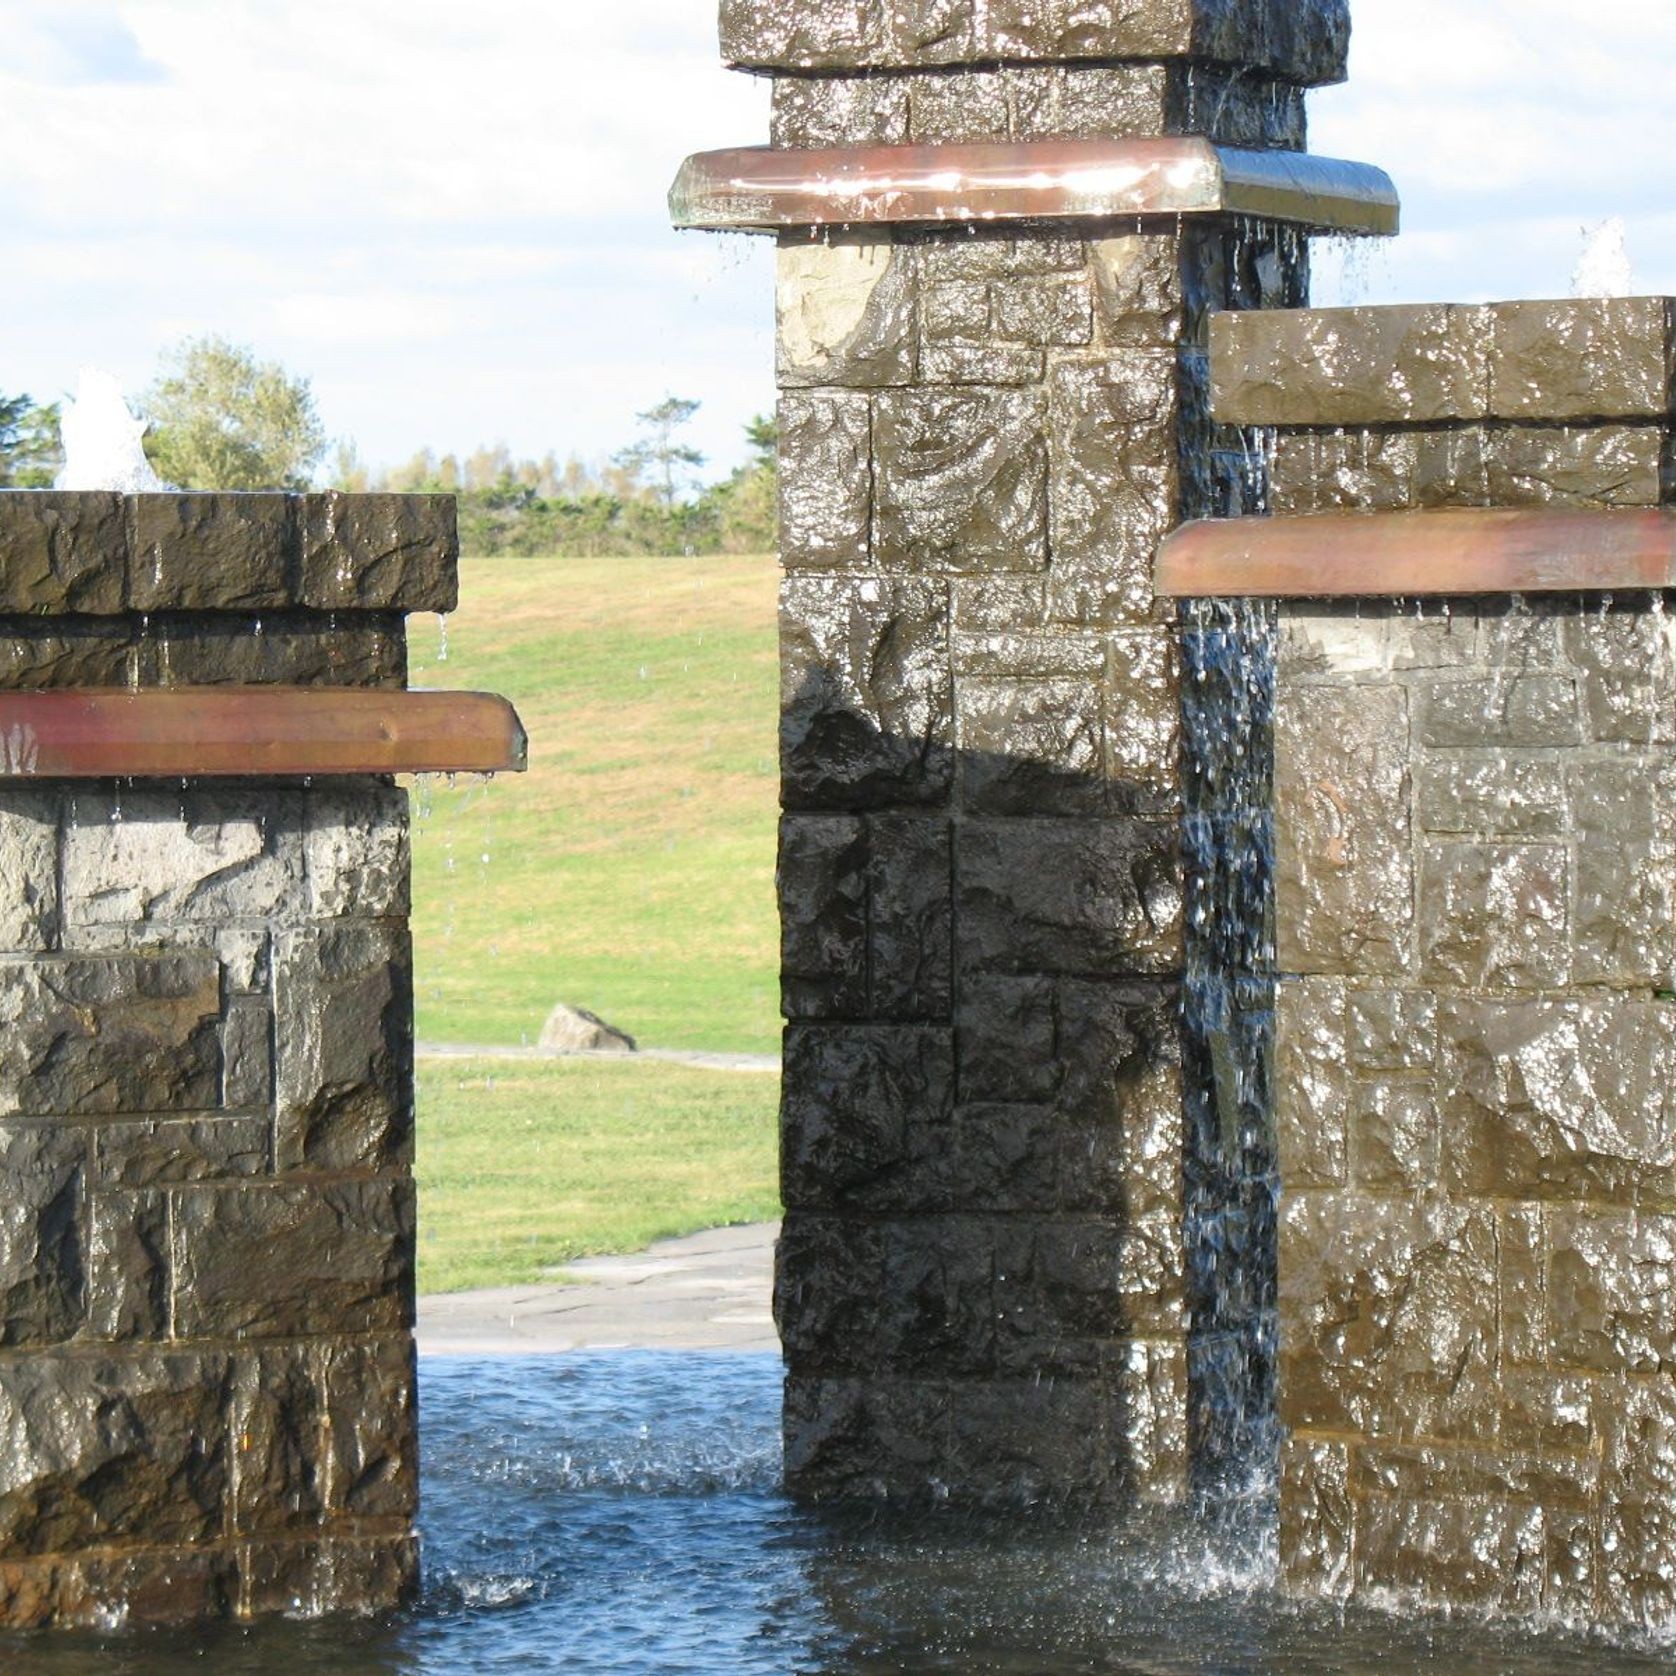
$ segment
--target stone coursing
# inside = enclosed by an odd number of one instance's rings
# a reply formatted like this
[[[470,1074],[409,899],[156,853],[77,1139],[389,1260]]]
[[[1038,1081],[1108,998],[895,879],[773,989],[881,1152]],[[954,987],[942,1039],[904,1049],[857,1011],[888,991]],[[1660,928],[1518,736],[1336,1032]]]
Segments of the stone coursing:
[[[417,1469],[413,1367],[412,1041],[406,796],[392,782],[369,778],[280,783],[43,783],[0,788],[0,1472],[0,1624],[14,1627],[384,1608],[414,1584]],[[451,502],[380,497],[11,495],[0,495],[0,681],[14,687],[270,682],[401,686],[406,675],[402,612],[452,604],[456,553]]]
[[[1676,1411],[1670,1290],[1676,1241],[1676,1139],[1670,1097],[1676,1061],[1676,788],[1671,765],[1676,666],[1667,595],[1291,605],[1281,612],[1275,796],[1279,1002],[1274,1074],[1284,1196],[1280,1245],[1283,1566],[1295,1589],[1344,1596],[1374,1594],[1575,1619],[1666,1624],[1676,1617],[1676,1541],[1667,1512]],[[1669,422],[1669,305],[1642,300],[1294,315],[1265,326],[1219,319],[1214,332],[1218,411],[1278,423],[1275,500],[1290,511],[1444,505],[1657,504]],[[1305,349],[1332,343],[1341,389]]]
[[[1253,1062],[1269,1013],[1261,976],[1234,1000],[1218,991],[1183,1024],[1183,976],[1197,963],[1189,891],[1235,894],[1261,918],[1267,872],[1251,852],[1244,880],[1190,881],[1183,859],[1186,797],[1229,752],[1211,709],[1254,702],[1226,653],[1242,635],[1267,643],[1267,624],[1212,615],[1180,625],[1154,607],[1150,572],[1157,541],[1182,518],[1246,505],[1252,456],[1209,418],[1204,347],[1211,310],[1302,302],[1303,242],[1282,229],[1186,223],[1183,227],[957,228],[782,239],[779,258],[782,610],[783,1183],[787,1212],[775,1300],[787,1357],[787,1474],[800,1494],[972,1499],[1179,1500],[1197,1456],[1217,1467],[1252,1442],[1232,1369],[1271,1354],[1273,1293],[1210,1303],[1211,1248],[1234,1233],[1225,1213],[1273,1164]],[[784,146],[1198,131],[1247,143],[1302,146],[1300,81],[1337,68],[1340,7],[1144,7],[1049,20],[1052,8],[987,8],[1006,50],[975,42],[954,7],[939,45],[906,43],[902,8],[724,6],[728,55],[775,72],[775,143]],[[1183,667],[1207,672],[1193,740],[1183,743]],[[1227,833],[1253,788],[1233,773],[1214,815]],[[1300,27],[1283,53],[1255,20],[1259,13]],[[985,57],[1056,60],[994,74]],[[1241,77],[1171,56],[1258,66]],[[880,64],[901,73],[804,75]],[[1219,1056],[1229,1100],[1209,1091]]]

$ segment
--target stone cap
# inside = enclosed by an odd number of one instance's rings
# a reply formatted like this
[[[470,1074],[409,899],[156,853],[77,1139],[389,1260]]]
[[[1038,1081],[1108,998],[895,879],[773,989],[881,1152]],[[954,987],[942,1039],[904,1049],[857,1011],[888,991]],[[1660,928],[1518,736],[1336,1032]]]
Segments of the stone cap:
[[[453,497],[385,494],[180,493],[124,495],[100,492],[0,491],[0,614],[110,616],[168,611],[239,612],[291,609],[323,611],[447,612],[456,606],[459,544]]]
[[[1346,80],[1350,33],[1349,0],[986,0],[721,0],[721,48],[730,66],[753,71],[819,72],[915,69],[971,64],[1187,59],[1246,67],[1309,86]]]
[[[1298,428],[1474,422],[1568,422],[1664,418],[1672,412],[1672,375],[1676,360],[1676,306],[1670,298],[1646,297],[1452,305],[1444,304],[1217,314],[1211,321],[1212,410],[1223,423]]]

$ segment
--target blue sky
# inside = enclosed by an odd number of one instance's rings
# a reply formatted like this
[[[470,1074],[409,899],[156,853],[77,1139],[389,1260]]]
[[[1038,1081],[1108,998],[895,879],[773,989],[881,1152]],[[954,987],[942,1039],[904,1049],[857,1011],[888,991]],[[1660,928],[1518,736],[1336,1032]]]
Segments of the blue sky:
[[[503,440],[519,453],[606,454],[629,436],[635,412],[670,392],[704,399],[697,440],[721,467],[737,459],[743,421],[772,402],[770,261],[763,242],[670,233],[663,195],[685,152],[765,137],[766,89],[718,67],[711,0],[238,0],[0,0],[0,222],[6,227],[0,390],[57,396],[90,361],[142,390],[162,349],[187,333],[222,332],[311,377],[326,425],[377,463],[395,463],[423,445],[461,452]],[[1318,301],[1564,295],[1585,224],[1623,214],[1641,289],[1676,293],[1676,202],[1667,183],[1676,137],[1676,5],[1670,0],[1357,0],[1352,84],[1314,96],[1313,149],[1383,164],[1405,192],[1408,233],[1344,274],[1327,258]]]

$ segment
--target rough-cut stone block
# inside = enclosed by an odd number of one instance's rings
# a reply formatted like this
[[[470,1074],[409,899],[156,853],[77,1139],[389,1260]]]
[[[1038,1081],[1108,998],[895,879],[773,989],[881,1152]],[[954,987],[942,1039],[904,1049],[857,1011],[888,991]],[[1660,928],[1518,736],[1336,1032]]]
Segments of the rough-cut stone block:
[[[792,1209],[851,1206],[908,1209],[936,1208],[942,1204],[947,1181],[939,1168],[951,1146],[954,1115],[954,1046],[948,1029],[872,1025],[834,1029],[794,1026],[786,1033],[781,1143],[782,1193]]]
[[[1280,1157],[1289,1191],[1340,1185],[1348,1180],[1350,1078],[1348,1073],[1344,992],[1340,984],[1311,980],[1281,983],[1277,988],[1274,1075],[1274,1103]]]
[[[214,1108],[219,1098],[220,972],[214,957],[201,952],[42,958],[28,964],[0,964],[0,1114],[33,1113],[68,1115],[164,1112]]]
[[[871,1356],[863,1345],[859,1370],[875,1369],[882,1363],[909,1377],[984,1374],[994,1367],[998,1318],[996,1245],[999,1229],[991,1219],[964,1216],[907,1218],[882,1224],[878,1297],[885,1307],[876,1307]]]
[[[1551,757],[1499,752],[1491,753],[1464,753],[1428,758],[1417,767],[1414,792],[1417,823],[1422,830],[1442,834],[1527,837],[1557,836],[1564,832],[1567,818],[1565,764]]]
[[[1567,849],[1555,844],[1448,843],[1429,840],[1421,845],[1419,924],[1422,975],[1430,981],[1471,988],[1546,988],[1564,984],[1569,974]]]
[[[157,1190],[136,1192],[100,1192],[90,1197],[87,1216],[87,1332],[90,1337],[122,1341],[158,1341],[168,1337],[170,1284],[169,1219],[166,1195]]]
[[[237,1550],[237,1611],[242,1618],[284,1615],[316,1617],[341,1613],[364,1616],[394,1610],[415,1596],[419,1583],[419,1551],[416,1537],[384,1536],[241,1543]]]
[[[1571,908],[1572,981],[1581,984],[1612,984],[1624,987],[1653,986],[1666,991],[1676,987],[1676,845],[1667,838],[1654,842],[1637,842],[1602,829],[1584,827],[1576,851]]]
[[[917,258],[913,249],[876,238],[784,243],[779,249],[777,269],[778,375],[782,388],[813,386],[868,388],[904,385],[912,381],[916,368],[915,322]]]
[[[1314,1597],[1343,1598],[1352,1593],[1355,1520],[1355,1508],[1349,1493],[1349,1448],[1344,1443],[1294,1436],[1283,1444],[1279,1563],[1287,1585],[1294,1592]]]
[[[113,799],[108,793],[76,791],[64,842],[64,917],[70,926],[120,925],[265,919],[300,905],[303,857],[299,815],[293,802],[272,792],[198,789],[126,792]]]
[[[788,1366],[799,1373],[875,1373],[885,1313],[895,1305],[882,1291],[883,1230],[879,1222],[792,1208],[786,1217],[776,1251],[774,1314]]]
[[[1181,702],[1181,670],[1177,636],[1166,630],[1136,628],[1117,632],[1108,638],[1105,689],[1105,737],[1108,804],[1118,812],[1164,812],[1180,807]]]
[[[275,949],[276,1143],[279,1169],[379,1169],[408,1163],[412,1146],[412,955],[405,926],[341,923],[281,934]]]
[[[910,82],[906,76],[816,77],[779,76],[773,82],[770,143],[779,149],[811,149],[904,144],[910,140]]]
[[[249,615],[214,614],[207,612],[158,614],[147,621],[133,648],[134,671],[141,686],[296,685],[402,688],[408,683],[405,624],[399,613],[361,612],[339,619],[294,610]]]
[[[321,1183],[255,1183],[178,1189],[174,1223],[175,1331],[182,1337],[258,1338],[402,1331],[411,1324],[413,1205],[410,1187],[392,1180],[346,1180]]]
[[[1490,316],[1486,310],[1440,305],[1407,305],[1398,307],[1226,312],[1213,316],[1210,335],[1213,410],[1221,422],[1242,425],[1319,426],[1431,422],[1481,419],[1490,406]]]
[[[1282,686],[1277,702],[1275,804],[1277,949],[1280,970],[1291,973],[1386,973],[1404,970],[1410,961],[1414,887],[1408,808],[1409,728],[1407,693],[1398,686],[1341,690]]]
[[[871,1011],[877,1018],[938,1019],[949,1016],[952,990],[952,887],[951,832],[946,820],[877,814],[869,819],[868,960]]]
[[[1095,288],[1095,320],[1102,345],[1149,350],[1173,349],[1182,339],[1185,297],[1179,240],[1168,235],[1138,233],[1100,240],[1091,245],[1091,264]]]
[[[887,392],[877,398],[874,421],[875,470],[874,555],[881,565],[955,571],[1028,571],[1042,568],[1047,558],[1047,452],[1040,395],[1034,392],[962,390]]]
[[[1049,979],[1033,977],[975,977],[963,982],[957,1044],[960,1094],[963,1100],[1022,1103],[1051,1100],[1061,1077],[1056,1035],[1055,990]]]
[[[299,535],[296,498],[282,494],[215,493],[134,495],[126,500],[130,531],[128,603],[134,611],[199,610],[250,610],[289,605],[295,598]]]
[[[415,1350],[411,1339],[405,1336],[361,1344],[333,1344],[320,1352],[323,1410],[327,1431],[325,1457],[330,1467],[327,1510],[359,1519],[412,1519],[418,1505],[418,1454]]]
[[[9,1359],[0,1367],[0,1542],[9,1556],[62,1555],[119,1544],[207,1543],[221,1534],[227,1458],[223,1397],[228,1368],[223,1354],[156,1352],[113,1357],[49,1356]]]
[[[789,817],[781,823],[777,879],[781,921],[781,988],[784,1015],[789,1019],[864,1016],[868,998],[867,964],[868,908],[866,829],[860,817]]]
[[[60,616],[75,614],[112,615],[123,611],[127,564],[127,537],[121,496],[109,493],[28,492],[0,494],[0,612]]]
[[[273,1097],[274,1052],[272,1011],[265,1000],[231,1002],[227,1007],[222,1032],[222,1106],[231,1109],[268,1106]]]
[[[304,860],[307,878],[309,911],[315,917],[406,917],[410,906],[410,836],[408,795],[404,788],[370,780],[334,780],[311,788],[304,802]]]
[[[1050,609],[1058,619],[1089,623],[1145,621],[1152,608],[1152,567],[1158,543],[1176,520],[1178,511],[1177,362],[1173,353],[1130,353],[1102,363],[1065,363],[1055,367],[1050,385],[1051,527]]]
[[[1537,747],[1575,745],[1580,737],[1576,684],[1570,677],[1556,674],[1525,674],[1498,667],[1485,679],[1434,682],[1418,691],[1418,734],[1422,743],[1435,747]]]
[[[1054,972],[1100,976],[1151,975],[1173,971],[1181,962],[1182,896],[1174,824],[1136,820],[1022,820],[972,820],[959,829],[956,845],[958,951],[964,968],[977,971]]]
[[[1484,499],[1496,506],[1561,505],[1584,507],[1648,507],[1660,505],[1663,439],[1658,427],[1597,425],[1579,428],[1515,426],[1491,432],[1486,440]]]
[[[1460,669],[1477,662],[1480,642],[1478,617],[1471,605],[1447,605],[1441,608],[1405,608],[1393,603],[1371,600],[1345,605],[1284,606],[1281,610],[1277,667],[1283,688],[1295,677],[1384,674],[1426,669]]]
[[[792,578],[781,589],[782,709],[781,713],[782,795],[786,808],[850,811],[888,805],[944,802],[953,770],[952,694],[948,662],[948,590],[936,581]]]
[[[0,791],[0,954],[43,951],[53,946],[60,910],[58,896],[60,801],[55,793],[9,788]]]
[[[1676,1359],[1676,1217],[1626,1209],[1555,1205],[1546,1212],[1549,1258],[1549,1328],[1551,1365],[1581,1370],[1669,1375]]]
[[[990,814],[1094,814],[1105,806],[1103,715],[1098,689],[1081,680],[968,680],[957,685],[961,802],[968,811]]]
[[[866,569],[871,557],[872,476],[871,449],[871,403],[866,395],[828,391],[784,396],[779,405],[779,504],[781,561],[787,571]]]
[[[1670,409],[1670,303],[1664,298],[1636,297],[1497,304],[1488,311],[1493,323],[1490,405],[1495,416],[1513,420],[1542,419],[1662,418]]]
[[[318,610],[389,610],[448,613],[458,602],[457,572],[459,547],[454,496],[377,493],[345,494],[333,491],[306,497],[299,508],[302,521],[301,603]]]
[[[79,618],[72,627],[65,619],[0,616],[0,690],[47,690],[71,687],[116,687],[130,684],[137,675],[137,625],[128,618]]]
[[[1358,1504],[1355,1571],[1358,1589],[1393,1589],[1412,1601],[1528,1615],[1542,1607],[1547,1565],[1544,1515],[1541,1507],[1504,1498],[1472,1501],[1375,1496]]]
[[[82,1324],[85,1312],[86,1232],[78,1215],[86,1168],[86,1138],[81,1132],[57,1126],[40,1128],[0,1126],[0,1178],[6,1185],[0,1208],[0,1345],[40,1347],[70,1339]]]
[[[141,1188],[255,1176],[268,1170],[271,1120],[265,1115],[192,1117],[170,1120],[106,1124],[95,1132],[95,1177],[102,1187]]]

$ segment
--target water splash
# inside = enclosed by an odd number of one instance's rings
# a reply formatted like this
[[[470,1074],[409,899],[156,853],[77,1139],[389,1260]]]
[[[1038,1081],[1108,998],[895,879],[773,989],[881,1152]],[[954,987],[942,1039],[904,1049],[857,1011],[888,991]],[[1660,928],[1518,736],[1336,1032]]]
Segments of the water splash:
[[[1571,278],[1571,295],[1577,298],[1619,298],[1634,295],[1638,289],[1627,249],[1627,228],[1623,217],[1614,216],[1583,230],[1584,246]]]
[[[170,487],[160,479],[145,456],[142,441],[148,423],[132,413],[115,376],[91,366],[80,371],[76,396],[65,401],[61,420],[65,463],[54,484],[59,490],[137,493],[167,491]]]

